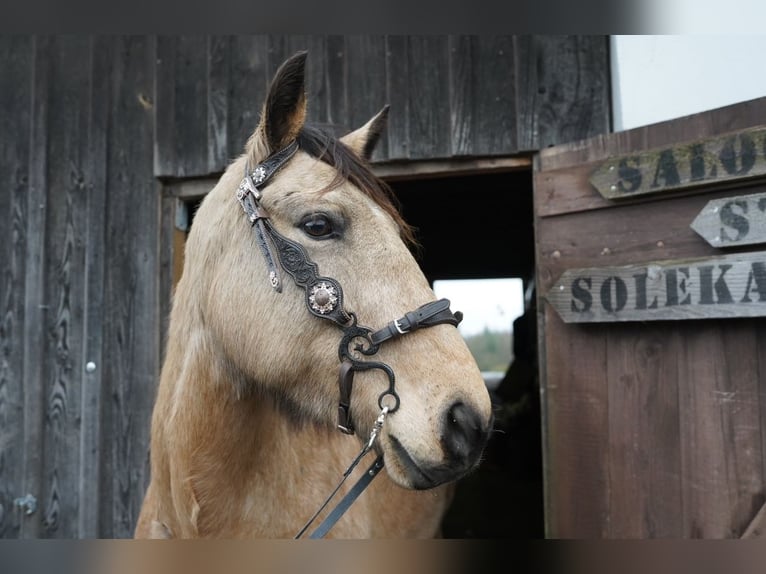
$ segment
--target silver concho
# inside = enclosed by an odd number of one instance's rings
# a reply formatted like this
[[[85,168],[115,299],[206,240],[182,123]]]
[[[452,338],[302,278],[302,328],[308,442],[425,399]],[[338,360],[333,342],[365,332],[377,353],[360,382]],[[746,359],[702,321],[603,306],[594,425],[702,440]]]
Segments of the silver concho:
[[[321,314],[325,314],[331,312],[336,306],[338,299],[338,293],[334,286],[324,281],[313,286],[310,291],[309,300],[310,305],[313,310]]]
[[[265,170],[261,165],[254,170],[253,174],[253,178],[256,184],[258,184],[262,182],[265,178],[266,174]]]

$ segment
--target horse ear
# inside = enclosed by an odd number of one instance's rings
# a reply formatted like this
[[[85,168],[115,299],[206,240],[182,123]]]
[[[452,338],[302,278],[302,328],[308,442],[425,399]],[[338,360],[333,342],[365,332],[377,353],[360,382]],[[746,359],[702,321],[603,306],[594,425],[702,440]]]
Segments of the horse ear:
[[[300,51],[283,63],[277,71],[270,85],[261,115],[261,120],[251,139],[251,145],[266,144],[269,154],[278,151],[294,140],[303,126],[306,118],[305,63],[307,52]]]
[[[370,120],[364,125],[356,130],[351,132],[340,138],[340,141],[350,148],[358,155],[366,160],[370,159],[383,131],[387,124],[389,105],[386,105]]]

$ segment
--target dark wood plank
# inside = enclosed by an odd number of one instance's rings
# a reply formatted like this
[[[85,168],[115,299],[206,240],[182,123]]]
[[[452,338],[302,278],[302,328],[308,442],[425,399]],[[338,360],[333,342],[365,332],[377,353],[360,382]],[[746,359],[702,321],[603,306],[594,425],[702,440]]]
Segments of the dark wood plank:
[[[230,74],[230,38],[226,36],[208,36],[207,62],[208,68],[207,110],[208,115],[207,130],[207,173],[213,173],[223,171],[230,160],[228,141],[228,117]]]
[[[230,39],[230,57],[228,117],[227,116],[228,127],[227,131],[229,156],[235,158],[243,153],[246,141],[254,131],[258,123],[270,76],[267,75],[267,37],[263,35],[255,36],[235,36]]]
[[[206,36],[159,36],[158,41],[157,88],[157,116],[161,120],[157,123],[155,169],[155,176],[179,177],[208,174],[208,71],[208,41]]]
[[[701,330],[689,328],[682,331],[685,343],[679,358],[681,365],[678,373],[679,401],[683,406],[680,423],[682,450],[684,536],[698,538],[725,538],[738,537],[750,522],[762,502],[763,477],[762,473],[760,417],[758,396],[756,343],[750,322],[726,322],[717,324],[715,328]]]
[[[175,52],[176,61],[175,68],[174,128],[175,164],[172,175],[176,177],[194,176],[208,173],[209,122],[208,103],[209,88],[208,43],[207,36],[177,36]]]
[[[408,159],[410,154],[410,103],[408,91],[408,82],[410,67],[408,55],[409,47],[409,38],[405,36],[386,36],[386,72],[387,84],[386,88],[387,102],[390,106],[389,117],[387,129],[388,149],[388,159]]]
[[[448,60],[449,56],[448,38],[444,36],[411,36],[409,40],[409,49],[408,92],[410,100],[409,114],[410,132],[410,144],[409,149],[410,159],[421,159],[450,156],[450,127]]]
[[[135,93],[151,93],[154,87],[155,43],[151,37],[121,37],[116,39],[112,64],[113,97],[111,110],[107,166],[109,201],[106,220],[106,270],[104,299],[109,302],[104,311],[104,356],[109,358],[104,365],[105,395],[111,398],[105,407],[102,432],[109,437],[109,450],[105,454],[102,491],[106,502],[102,508],[102,537],[131,537],[149,477],[148,458],[150,419],[159,371],[159,285],[158,258],[160,199],[157,183],[151,176],[153,141],[153,112],[136,102]]]
[[[386,54],[385,37],[376,35],[369,35],[361,36],[353,35],[346,38],[348,76],[349,80],[347,85],[348,115],[347,123],[350,130],[356,129],[362,126],[381,110],[386,103]],[[387,135],[385,131],[372,156],[372,161],[382,161],[387,159]]]
[[[153,168],[155,176],[172,175],[175,171],[176,160],[175,137],[175,107],[176,87],[175,83],[176,69],[176,38],[172,36],[159,36],[156,41],[156,63],[155,72],[156,76],[155,85],[156,102],[155,137],[156,143],[155,147]]]
[[[471,155],[474,149],[475,131],[475,101],[476,73],[475,69],[477,65],[475,45],[477,41],[474,36],[449,36],[449,83],[451,142],[451,147],[450,151],[453,156]]]
[[[24,428],[24,333],[26,220],[28,211],[27,198],[31,193],[29,180],[30,158],[30,131],[34,50],[33,39],[25,36],[0,36],[0,69],[4,70],[0,78],[0,133],[14,135],[0,139],[0,211],[5,215],[4,224],[0,226],[0,437],[0,515],[0,538],[16,538],[20,535],[22,517],[15,500],[24,495],[23,463],[25,446]]]
[[[516,36],[517,74],[517,84],[518,150],[535,150],[608,132],[611,124],[608,47],[608,36]]]
[[[179,199],[167,195],[164,188],[161,200],[159,256],[159,304],[160,314],[159,318],[160,330],[160,364],[164,363],[170,312],[172,307],[172,297],[174,289],[174,280],[173,276],[174,260],[179,256],[174,251],[173,239],[175,227],[175,204]]]
[[[52,50],[50,38],[37,36],[33,41],[34,49],[32,109],[30,132],[29,181],[26,210],[25,288],[23,345],[24,417],[23,495],[29,494],[37,498],[38,504],[37,512],[22,519],[20,535],[25,538],[37,538],[43,533],[40,507],[43,503],[43,423],[45,416],[45,372],[41,352],[47,338],[46,326],[49,315],[45,294],[46,274],[46,215],[48,194],[47,153],[49,79]]]
[[[607,518],[609,514],[609,428],[607,364],[607,338],[603,331],[589,328],[566,326],[551,308],[543,308],[544,316],[543,325],[545,356],[545,374],[541,381],[541,400],[544,411],[543,447],[545,462],[546,537],[559,538],[601,538],[607,534]]]
[[[513,153],[519,148],[516,142],[517,133],[516,72],[513,36],[477,36],[475,40],[474,58],[475,76],[473,99],[474,137],[470,152],[474,155],[505,155]]]
[[[345,36],[331,35],[327,37],[327,59],[326,63],[327,83],[327,119],[328,123],[336,126],[339,131],[345,131],[349,129],[348,122],[348,73],[346,40]]]
[[[607,333],[607,373],[609,405],[609,516],[606,535],[611,538],[670,538],[683,536],[682,514],[678,511],[682,506],[681,443],[679,433],[679,402],[677,380],[679,350],[683,345],[683,338],[676,332],[668,334],[666,327],[651,325],[612,326]]]
[[[45,249],[45,304],[48,308],[44,324],[45,338],[42,346],[45,404],[43,486],[40,503],[43,537],[69,538],[77,536],[79,503],[81,427],[82,418],[83,328],[85,277],[86,208],[89,182],[87,149],[91,75],[90,68],[91,44],[87,36],[54,37],[50,46],[49,83],[56,88],[49,94],[47,126],[47,197]]]
[[[100,510],[104,500],[99,496],[102,477],[102,413],[107,397],[104,392],[103,337],[105,252],[106,236],[107,176],[107,137],[109,125],[111,63],[113,58],[113,39],[98,37],[91,41],[92,58],[88,126],[88,144],[86,161],[87,193],[85,236],[85,298],[83,342],[82,377],[80,473],[78,491],[79,506],[77,537],[82,538],[97,538],[101,533]]]

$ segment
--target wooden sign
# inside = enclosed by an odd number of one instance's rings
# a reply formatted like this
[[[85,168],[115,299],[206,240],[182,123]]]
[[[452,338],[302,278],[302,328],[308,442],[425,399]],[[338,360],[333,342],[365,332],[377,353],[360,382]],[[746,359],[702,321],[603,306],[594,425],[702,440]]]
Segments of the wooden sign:
[[[566,323],[671,320],[766,316],[766,252],[755,252],[700,259],[668,261],[620,267],[567,270],[545,296]]]
[[[690,227],[714,247],[730,247],[766,243],[766,192],[711,200],[691,223]]]
[[[691,143],[652,150],[611,159],[600,166],[590,177],[591,184],[607,199],[618,199],[656,193],[676,191],[704,185],[744,180],[766,175],[766,126],[741,131],[736,133]]]

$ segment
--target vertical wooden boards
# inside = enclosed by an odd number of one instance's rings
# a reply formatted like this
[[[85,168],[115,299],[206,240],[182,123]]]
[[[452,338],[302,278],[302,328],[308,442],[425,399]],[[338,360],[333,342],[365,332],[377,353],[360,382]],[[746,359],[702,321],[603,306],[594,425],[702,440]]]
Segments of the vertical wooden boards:
[[[547,536],[577,539],[594,535],[611,538],[708,538],[739,537],[763,504],[766,479],[766,409],[762,383],[764,326],[760,319],[743,317],[713,319],[566,325],[544,296],[565,272],[582,268],[613,269],[659,261],[757,257],[757,253],[722,253],[688,227],[708,201],[735,195],[731,189],[704,188],[683,195],[653,196],[626,202],[590,201],[599,193],[590,186],[586,173],[606,158],[715,135],[761,122],[766,110],[766,98],[674,121],[545,150],[536,158],[535,199],[537,277],[541,306],[542,358],[541,381],[545,415]],[[599,417],[592,414],[596,404],[603,409]],[[572,457],[571,448],[588,463]]]
[[[0,538],[17,538],[21,531],[22,514],[15,501],[24,496],[24,430],[25,426],[23,373],[24,361],[25,254],[29,189],[30,149],[30,134],[34,48],[34,42],[30,37],[16,36],[0,36],[0,69],[4,70],[0,78],[0,133],[15,135],[0,139],[0,213],[4,214],[5,225],[0,225]]]
[[[229,37],[229,68],[227,94],[228,109],[227,118],[227,144],[231,160],[243,152],[246,141],[254,131],[258,123],[262,104],[265,98],[269,79],[267,75],[267,36],[240,36]]]
[[[683,505],[681,487],[681,442],[679,438],[679,398],[676,386],[666,381],[672,381],[679,371],[678,355],[683,346],[683,337],[677,333],[667,334],[662,326],[642,324],[611,329],[606,337],[606,394],[608,398],[608,427],[601,429],[609,444],[606,459],[600,464],[608,473],[608,518],[604,524],[603,536],[613,538],[664,538],[677,536],[682,530],[682,514],[678,510]]]
[[[545,331],[540,335],[544,338],[546,379],[553,383],[541,385],[541,397],[544,404],[546,425],[543,431],[543,446],[546,465],[544,472],[544,489],[546,509],[546,535],[558,538],[599,538],[604,536],[605,520],[608,515],[608,469],[604,462],[608,454],[608,398],[604,391],[606,380],[604,369],[606,362],[607,342],[603,334],[592,330],[580,330],[565,338],[557,336],[557,332],[549,326],[561,321],[552,309],[545,309]]]
[[[258,35],[254,36],[162,36],[158,37],[156,175],[172,177],[201,176],[222,171],[230,159],[238,155],[257,123],[266,88],[278,66],[298,50],[308,50],[307,77],[310,121],[328,125],[336,133],[357,127],[386,104],[391,106],[390,125],[373,159],[377,162],[475,156],[506,156],[608,131],[610,118],[608,40],[601,36],[294,35]]]
[[[501,149],[517,149],[516,138],[517,107],[516,102],[516,64],[513,38],[509,36],[449,36],[449,89],[451,140],[451,152],[453,156],[476,155],[492,155]]]
[[[494,155],[500,150],[519,150],[517,139],[517,124],[521,117],[516,87],[518,82],[513,38],[509,36],[479,36],[474,38],[475,84],[473,97],[474,143],[471,153],[475,155]]]
[[[386,105],[386,69],[385,38],[381,36],[347,36],[346,41],[346,50],[349,82],[346,87],[347,91],[348,111],[348,129],[352,130],[362,126]],[[380,161],[387,158],[387,139],[388,135],[385,130],[382,137],[373,153],[372,161]]]
[[[385,40],[386,44],[386,68],[387,84],[386,88],[387,102],[390,106],[390,110],[387,129],[388,147],[388,157],[392,159],[410,156],[410,124],[409,120],[411,103],[409,96],[408,85],[410,70],[409,58],[407,56],[409,48],[409,39],[405,36],[387,36]]]
[[[410,138],[409,153],[411,157],[447,157],[450,152],[450,135],[451,131],[449,110],[448,39],[443,36],[411,36],[409,40],[408,58],[409,79],[407,92],[410,96],[409,117],[410,126],[409,131]]]
[[[517,86],[518,150],[536,150],[560,143],[573,141],[608,132],[611,124],[608,52],[608,36],[516,36]]]
[[[82,379],[81,408],[81,443],[80,450],[78,531],[78,538],[95,538],[101,535],[100,510],[104,500],[93,492],[101,493],[103,440],[102,427],[102,411],[105,406],[103,337],[104,289],[106,232],[107,180],[107,159],[111,81],[110,71],[113,57],[113,41],[106,37],[91,38],[91,73],[88,127],[88,144],[86,170],[87,184],[87,201],[85,217],[85,271],[83,351],[80,375]]]
[[[157,144],[155,152],[155,175],[173,175],[179,177],[198,174],[208,169],[208,109],[209,95],[208,39],[204,36],[158,36],[157,41]],[[219,107],[214,111],[215,125],[219,125],[221,111]],[[220,92],[220,86],[216,86],[216,94]],[[217,102],[214,94],[212,101]]]
[[[146,37],[124,37],[115,40],[112,70],[114,91],[111,101],[107,182],[109,191],[106,221],[106,258],[108,263],[105,280],[104,339],[103,355],[108,358],[104,365],[105,396],[109,397],[102,426],[111,438],[103,471],[104,504],[102,509],[103,537],[131,537],[148,480],[148,454],[150,419],[159,371],[159,284],[158,261],[160,198],[158,183],[151,177],[154,128],[154,112],[142,105],[136,94],[153,92],[155,48],[154,40]]]
[[[741,322],[724,322],[713,332],[691,328],[687,330],[678,373],[679,400],[682,405],[680,423],[682,449],[683,507],[684,532],[689,536],[700,538],[727,538],[740,537],[762,502],[764,480],[762,464],[764,454],[761,437],[760,403],[762,399],[758,392],[758,379],[755,331],[752,324]]]
[[[32,110],[30,126],[29,179],[26,210],[25,292],[23,346],[24,423],[23,438],[23,483],[21,496],[31,495],[37,499],[38,511],[34,513],[24,514],[21,524],[20,536],[27,538],[39,537],[42,533],[40,507],[42,503],[44,447],[43,433],[45,385],[44,354],[46,333],[45,326],[48,320],[48,307],[45,296],[46,269],[45,265],[47,192],[47,137],[50,42],[50,38],[33,38],[32,89]]]

